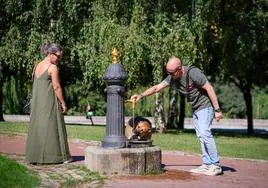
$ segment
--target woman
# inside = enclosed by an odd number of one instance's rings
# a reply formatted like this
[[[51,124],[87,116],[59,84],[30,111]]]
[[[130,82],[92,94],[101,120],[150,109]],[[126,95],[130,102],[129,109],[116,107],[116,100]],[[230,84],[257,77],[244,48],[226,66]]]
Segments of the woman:
[[[93,118],[92,120],[93,112],[89,103],[88,103],[86,107],[86,119],[90,119],[92,125],[94,125]]]
[[[45,45],[43,50],[46,58],[35,66],[33,72],[33,82],[31,111],[30,122],[26,146],[26,162],[34,164],[44,164],[67,163],[71,161],[71,157],[67,140],[67,136],[63,113],[67,111],[67,110],[59,80],[59,75],[57,65],[62,56],[62,47],[54,43]]]

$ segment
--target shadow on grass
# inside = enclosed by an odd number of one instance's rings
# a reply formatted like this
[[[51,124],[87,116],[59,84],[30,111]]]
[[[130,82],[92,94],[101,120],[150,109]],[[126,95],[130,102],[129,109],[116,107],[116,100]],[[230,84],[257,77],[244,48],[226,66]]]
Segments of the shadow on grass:
[[[247,138],[259,138],[268,139],[268,131],[264,129],[256,129],[254,130],[254,134],[247,134],[247,130],[245,129],[212,129],[213,134],[215,137],[220,136],[233,137],[242,138],[240,137]],[[193,129],[188,129],[180,130],[174,129],[170,129],[166,131],[166,134],[174,134],[174,135],[182,133],[195,134],[195,130]],[[153,133],[156,134],[158,133]]]

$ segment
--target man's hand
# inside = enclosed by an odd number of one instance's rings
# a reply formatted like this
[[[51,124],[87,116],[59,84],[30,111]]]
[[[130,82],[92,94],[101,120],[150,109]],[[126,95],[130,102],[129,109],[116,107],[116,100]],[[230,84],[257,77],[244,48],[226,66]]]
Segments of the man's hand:
[[[136,95],[131,96],[130,100],[135,104],[136,103],[144,96],[140,95],[134,94]]]
[[[220,118],[221,120],[223,116],[222,113],[222,112],[215,112],[215,117],[217,122],[219,122]]]

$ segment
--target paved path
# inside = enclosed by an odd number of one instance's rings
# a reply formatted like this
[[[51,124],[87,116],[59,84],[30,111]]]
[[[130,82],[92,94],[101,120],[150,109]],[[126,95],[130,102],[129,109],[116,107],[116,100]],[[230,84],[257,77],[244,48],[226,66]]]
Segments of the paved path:
[[[201,163],[200,156],[187,154],[180,152],[162,151],[162,163],[166,172],[160,175],[148,176],[117,176],[111,177],[105,182],[104,187],[109,188],[137,188],[135,187],[144,188],[164,188],[186,187],[193,188],[197,187],[200,188],[215,187],[219,188],[223,187],[234,188],[238,187],[245,188],[263,188],[267,187],[268,179],[268,161],[247,160],[224,158],[220,161],[223,167],[223,175],[214,177],[202,175],[192,174],[188,171]],[[8,136],[0,133],[0,153],[11,154],[24,155],[25,141],[25,135],[19,136]],[[75,160],[75,163],[83,164],[85,148],[89,145],[98,144],[97,142],[88,142],[76,139],[69,141],[71,153]],[[89,185],[83,187],[95,187],[90,185]],[[51,185],[50,187],[56,187]]]

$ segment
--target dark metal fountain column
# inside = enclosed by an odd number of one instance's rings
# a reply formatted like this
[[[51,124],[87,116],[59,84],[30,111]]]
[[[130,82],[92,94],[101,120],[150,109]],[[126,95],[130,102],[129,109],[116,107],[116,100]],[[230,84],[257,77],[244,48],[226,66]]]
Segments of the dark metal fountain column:
[[[107,83],[107,88],[104,90],[107,94],[107,100],[106,123],[106,135],[102,143],[102,147],[107,148],[124,148],[126,145],[125,128],[124,123],[125,125],[124,114],[124,95],[125,91],[124,82],[127,78],[127,75],[122,65],[118,63],[118,52],[116,48],[114,48],[112,53],[113,55],[113,64],[109,65],[109,66],[103,78]]]

